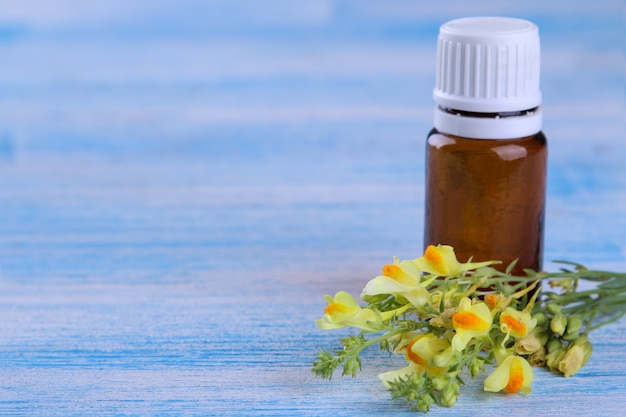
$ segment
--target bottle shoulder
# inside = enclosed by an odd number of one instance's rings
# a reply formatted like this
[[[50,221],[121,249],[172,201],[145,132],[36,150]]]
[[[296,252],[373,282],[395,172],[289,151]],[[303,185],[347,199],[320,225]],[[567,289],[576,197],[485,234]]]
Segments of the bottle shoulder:
[[[481,139],[467,138],[440,132],[434,127],[429,133],[427,137],[427,146],[430,148],[451,150],[482,150],[506,147],[513,150],[513,147],[520,147],[529,150],[541,151],[547,149],[547,139],[544,133],[540,131],[534,135],[510,139]]]

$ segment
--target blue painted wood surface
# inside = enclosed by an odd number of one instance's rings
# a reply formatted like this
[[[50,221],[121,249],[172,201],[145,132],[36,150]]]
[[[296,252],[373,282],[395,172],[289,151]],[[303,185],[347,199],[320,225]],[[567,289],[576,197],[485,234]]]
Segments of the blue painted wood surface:
[[[452,18],[475,15],[507,15],[530,19],[539,24],[542,38],[545,129],[551,147],[545,258],[575,260],[594,267],[626,271],[626,149],[624,126],[622,4],[616,1],[439,2],[395,1],[133,1],[79,2],[1,0],[0,13],[0,415],[413,415],[401,402],[393,402],[375,376],[402,361],[373,351],[364,355],[365,367],[358,379],[336,377],[331,383],[313,377],[309,365],[321,347],[332,348],[340,332],[318,332],[313,323],[324,307],[323,295],[343,288],[355,294],[395,255],[406,258],[420,255],[423,211],[423,140],[432,123],[435,48],[438,25]],[[537,370],[533,393],[529,397],[483,394],[481,379],[464,387],[457,407],[434,409],[431,415],[482,416],[623,415],[626,408],[626,320],[592,334],[595,354],[577,376],[566,379]]]

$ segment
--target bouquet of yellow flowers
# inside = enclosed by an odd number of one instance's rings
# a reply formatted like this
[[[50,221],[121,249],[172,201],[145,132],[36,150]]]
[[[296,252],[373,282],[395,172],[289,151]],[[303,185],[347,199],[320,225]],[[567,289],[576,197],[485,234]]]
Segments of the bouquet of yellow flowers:
[[[487,364],[496,364],[495,368],[484,381],[484,391],[530,394],[533,375],[532,366],[544,366],[567,377],[575,374],[591,356],[592,347],[587,335],[593,330],[621,318],[626,312],[626,274],[589,270],[579,264],[561,261],[570,268],[556,273],[537,272],[527,269],[524,277],[510,275],[514,262],[502,273],[492,267],[498,261],[459,263],[451,246],[428,246],[423,257],[412,260],[398,260],[384,266],[381,275],[369,281],[361,293],[365,306],[361,306],[353,296],[343,291],[326,298],[328,304],[321,319],[315,321],[319,329],[325,330],[351,327],[361,330],[358,334],[340,339],[341,349],[320,351],[313,365],[313,373],[329,380],[337,368],[343,366],[343,375],[355,376],[362,365],[360,354],[368,346],[379,345],[382,350],[404,355],[408,364],[403,368],[382,373],[379,377],[394,399],[404,398],[414,410],[428,411],[432,405],[451,406],[455,404],[463,381],[461,372],[469,372],[472,378],[484,372]],[[597,285],[592,290],[578,291],[579,280],[595,281]]]

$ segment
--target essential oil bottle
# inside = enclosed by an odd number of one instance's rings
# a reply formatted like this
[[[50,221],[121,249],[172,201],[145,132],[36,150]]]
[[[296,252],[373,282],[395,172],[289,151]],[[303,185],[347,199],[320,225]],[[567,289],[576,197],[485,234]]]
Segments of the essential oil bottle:
[[[542,262],[547,153],[546,139],[541,130],[542,121],[540,80],[540,50],[538,29],[535,24],[521,19],[498,17],[478,17],[453,20],[441,26],[438,41],[436,83],[433,96],[436,104],[433,130],[428,134],[426,151],[425,220],[424,245],[444,244],[453,246],[459,260],[464,262],[471,258],[475,261],[502,260],[502,269],[517,259],[513,273],[522,275],[525,268],[541,270]]]

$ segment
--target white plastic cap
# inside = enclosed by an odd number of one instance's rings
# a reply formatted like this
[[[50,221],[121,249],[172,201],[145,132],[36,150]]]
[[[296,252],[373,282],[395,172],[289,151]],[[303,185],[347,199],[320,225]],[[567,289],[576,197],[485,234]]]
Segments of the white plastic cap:
[[[537,26],[529,21],[514,18],[494,17],[476,17],[453,20],[441,26],[438,42],[436,85],[434,92],[434,99],[437,105],[447,108],[464,111],[490,113],[528,110],[541,105],[541,94],[539,86],[540,74],[540,46]]]

